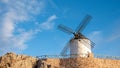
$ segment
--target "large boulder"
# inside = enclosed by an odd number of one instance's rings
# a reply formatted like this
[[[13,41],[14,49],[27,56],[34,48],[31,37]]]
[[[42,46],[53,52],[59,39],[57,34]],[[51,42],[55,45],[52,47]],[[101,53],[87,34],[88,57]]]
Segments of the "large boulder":
[[[17,55],[13,53],[9,53],[5,54],[5,55],[0,57],[0,68],[36,68],[37,64],[36,66],[37,59],[36,58],[24,55]]]

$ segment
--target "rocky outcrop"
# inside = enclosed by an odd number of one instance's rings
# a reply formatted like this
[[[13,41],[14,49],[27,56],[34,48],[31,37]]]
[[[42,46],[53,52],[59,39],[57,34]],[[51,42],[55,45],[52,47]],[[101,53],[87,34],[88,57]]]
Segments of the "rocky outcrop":
[[[35,68],[37,66],[36,61],[37,63],[37,59],[29,56],[23,55],[17,55],[13,53],[9,53],[5,54],[5,55],[0,57],[0,68]]]
[[[45,58],[39,59],[32,57],[24,55],[17,55],[13,53],[9,53],[5,54],[6,55],[0,57],[0,68],[120,68],[120,60],[103,59],[95,58],[94,58],[93,54],[89,54],[88,57],[84,58],[83,57],[73,58]]]

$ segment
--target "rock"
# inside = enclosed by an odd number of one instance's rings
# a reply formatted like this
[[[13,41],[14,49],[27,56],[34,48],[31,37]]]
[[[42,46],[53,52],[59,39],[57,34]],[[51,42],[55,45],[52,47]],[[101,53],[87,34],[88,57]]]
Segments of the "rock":
[[[5,56],[0,57],[0,68],[35,68],[36,66],[37,59],[29,56],[23,55],[17,55],[13,53],[8,53],[4,55]]]
[[[24,55],[17,55],[13,53],[9,53],[5,54],[6,55],[0,57],[0,68],[120,68],[120,60],[103,59],[98,58],[94,58],[94,55],[91,53],[89,53],[88,57],[84,57],[70,58],[39,58],[39,59],[32,57]]]

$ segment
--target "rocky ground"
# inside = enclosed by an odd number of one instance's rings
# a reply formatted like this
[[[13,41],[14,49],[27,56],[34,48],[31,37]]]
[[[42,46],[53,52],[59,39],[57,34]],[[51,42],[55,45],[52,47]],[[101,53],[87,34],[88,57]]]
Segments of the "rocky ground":
[[[89,56],[87,58],[83,57],[85,58],[81,57],[73,58],[45,58],[39,59],[34,57],[23,55],[17,55],[13,53],[8,53],[0,57],[0,68],[120,68],[120,60],[103,59],[98,58],[94,58],[93,54],[89,54]]]
[[[0,57],[0,68],[36,68],[37,64],[36,65],[37,59],[38,58],[29,57],[31,56],[21,55],[17,55],[13,53],[9,53],[5,54],[5,55]]]

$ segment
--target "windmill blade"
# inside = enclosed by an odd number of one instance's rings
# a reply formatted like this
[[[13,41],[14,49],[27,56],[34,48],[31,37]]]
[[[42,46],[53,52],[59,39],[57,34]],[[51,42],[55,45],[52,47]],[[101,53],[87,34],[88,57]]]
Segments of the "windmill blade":
[[[91,45],[92,49],[93,47],[94,49],[95,43],[86,37],[82,34],[81,33],[82,36],[90,41],[90,44],[84,40],[83,41],[90,45]]]
[[[92,46],[90,47],[93,48],[94,48],[95,44],[94,42],[87,38],[90,42],[90,44],[84,40],[83,41]]]
[[[70,46],[69,41],[64,48],[62,50],[60,54],[60,55],[64,56],[68,54],[67,53],[70,47],[69,44]]]
[[[91,48],[90,45],[91,47],[90,42],[89,44],[86,40],[80,39],[80,40],[88,49]]]
[[[61,24],[59,26],[58,24],[58,29],[69,34],[73,34],[74,33],[72,29]]]
[[[90,15],[86,15],[82,21],[79,25],[76,30],[76,33],[82,32],[84,30],[88,23],[92,18]]]
[[[79,41],[81,41],[87,48],[92,48],[96,45],[91,41],[89,39],[90,43],[83,39]],[[90,44],[91,47],[89,47]]]

